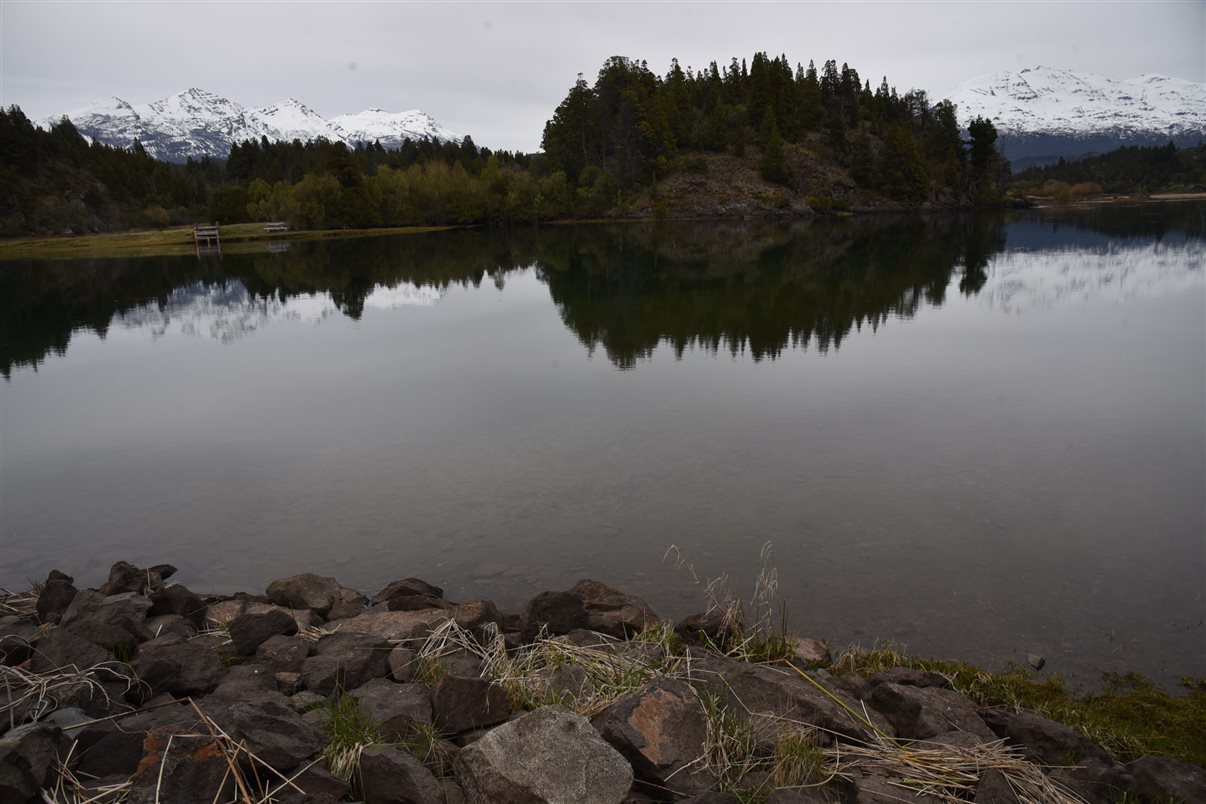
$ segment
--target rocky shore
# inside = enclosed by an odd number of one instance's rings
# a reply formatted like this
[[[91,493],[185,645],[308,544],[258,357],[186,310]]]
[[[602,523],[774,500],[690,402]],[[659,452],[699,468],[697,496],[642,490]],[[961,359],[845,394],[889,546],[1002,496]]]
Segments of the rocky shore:
[[[203,596],[170,581],[173,566],[142,568],[120,561],[98,589],[78,588],[74,579],[55,571],[33,592],[0,598],[0,802],[366,802],[370,804],[728,802],[1136,802],[1206,801],[1206,768],[1153,755],[1123,765],[1083,733],[1025,709],[981,706],[942,674],[901,666],[872,671],[834,658],[815,640],[756,634],[721,608],[666,624],[644,601],[592,580],[534,597],[520,613],[504,613],[485,599],[453,604],[437,586],[410,577],[389,584],[370,598],[325,576],[305,574],[272,581],[263,595]]]

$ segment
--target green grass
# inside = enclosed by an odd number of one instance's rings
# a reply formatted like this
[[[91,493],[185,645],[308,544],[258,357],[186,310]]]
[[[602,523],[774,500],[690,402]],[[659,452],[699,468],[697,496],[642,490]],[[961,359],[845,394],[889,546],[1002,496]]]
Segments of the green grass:
[[[134,256],[165,256],[194,254],[192,226],[96,235],[19,238],[0,238],[0,260],[29,259],[65,259]],[[454,227],[398,227],[374,229],[300,230],[269,234],[264,232],[262,223],[223,225],[220,230],[223,253],[247,253],[263,251],[268,241],[346,238],[393,234],[412,234],[444,230]]]
[[[911,657],[889,646],[867,651],[852,649],[842,654],[835,663],[835,672],[856,672],[864,675],[899,666],[940,673],[950,678],[953,687],[982,705],[1030,709],[1080,731],[1107,750],[1117,761],[1128,762],[1151,753],[1206,766],[1206,679],[1184,679],[1185,695],[1176,695],[1158,687],[1138,674],[1106,675],[1104,690],[1087,692],[1070,689],[1058,675],[1040,678],[1026,668],[1017,667],[993,674],[964,663]]]

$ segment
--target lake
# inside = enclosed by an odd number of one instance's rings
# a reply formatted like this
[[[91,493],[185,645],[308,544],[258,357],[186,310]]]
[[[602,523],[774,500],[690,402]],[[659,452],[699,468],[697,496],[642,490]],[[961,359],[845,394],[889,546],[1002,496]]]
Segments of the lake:
[[[1045,655],[1050,670],[1091,683],[1102,670],[1138,670],[1163,682],[1206,673],[1206,205],[1151,205],[1001,215],[781,223],[667,223],[442,233],[281,244],[252,255],[0,263],[0,585],[18,591],[56,567],[95,587],[115,560],[179,565],[178,580],[200,592],[260,591],[273,577],[313,570],[371,594],[392,579],[415,575],[444,586],[448,598],[492,597],[504,609],[588,575],[646,598],[661,616],[678,617],[705,607],[702,593],[666,551],[674,544],[702,576],[729,575],[738,594],[749,595],[769,541],[792,629],[839,645],[892,639],[913,651],[999,667],[1030,652]]]

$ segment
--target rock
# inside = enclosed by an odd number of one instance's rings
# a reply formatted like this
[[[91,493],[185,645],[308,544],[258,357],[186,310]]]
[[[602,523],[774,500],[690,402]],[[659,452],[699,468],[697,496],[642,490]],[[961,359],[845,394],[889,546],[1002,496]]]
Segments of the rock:
[[[288,636],[279,634],[271,637],[259,645],[256,649],[255,654],[258,659],[270,665],[278,672],[289,672],[300,673],[305,659],[310,655],[310,643],[298,636]]]
[[[1095,759],[1088,759],[1071,768],[1056,768],[1049,771],[1048,775],[1053,782],[1074,793],[1090,804],[1114,804],[1118,791],[1133,789],[1134,779],[1123,767],[1114,765]]]
[[[23,802],[34,798],[46,784],[52,764],[57,757],[60,729],[56,727],[38,724],[28,724],[11,730],[0,739],[0,801]]]
[[[216,687],[226,671],[219,657],[211,650],[199,645],[195,645],[177,636],[164,636],[147,642],[139,647],[135,660],[139,678],[150,686],[153,696],[164,693],[197,694],[209,692]]]
[[[236,741],[245,741],[249,750],[274,769],[283,770],[294,767],[324,748],[328,742],[327,737],[304,721],[301,716],[285,703],[283,697],[275,693],[252,700],[224,700],[211,697],[198,702],[202,709]]]
[[[585,628],[619,638],[623,638],[660,623],[658,618],[643,600],[620,592],[597,581],[582,579],[566,592],[544,592],[530,600],[524,615],[525,633],[530,639],[544,626],[552,634],[563,634],[577,628]]]
[[[673,679],[658,679],[617,701],[593,719],[592,724],[605,740],[619,751],[632,765],[636,778],[652,786],[651,792],[663,793],[667,790],[687,796],[704,792],[716,782],[715,777],[693,764],[704,753],[708,732],[708,722],[697,694],[684,682]]]
[[[229,801],[235,793],[235,781],[229,777],[229,768],[225,754],[217,741],[209,737],[191,737],[181,728],[151,730],[144,740],[144,754],[132,778],[126,801],[130,804],[158,804],[165,801],[174,804],[211,804],[215,801]]]
[[[633,770],[624,757],[600,737],[585,719],[558,706],[548,706],[528,713],[493,729],[459,753],[456,764],[458,779],[470,804],[520,804],[566,802],[581,804],[617,804],[623,800],[633,781]]]
[[[894,783],[891,779],[875,774],[850,774],[850,780],[854,789],[853,800],[860,804],[899,804],[903,801],[924,804],[943,804],[942,800],[935,797],[913,792]]]
[[[308,763],[301,768],[297,768],[284,774],[292,784],[281,783],[274,789],[269,797],[273,804],[335,804],[343,799],[350,791],[348,784],[337,778],[320,765]]]
[[[342,588],[334,578],[306,573],[272,581],[266,589],[267,598],[273,603],[293,609],[308,609],[325,616],[342,597]]]
[[[385,604],[396,598],[411,596],[419,596],[443,599],[443,590],[422,580],[414,578],[407,578],[401,580],[393,581],[374,596],[371,601],[374,606]]]
[[[418,655],[414,650],[401,646],[392,648],[387,660],[389,671],[389,675],[394,681],[402,683],[411,681],[417,668]]]
[[[205,612],[203,627],[214,629],[224,629],[237,617],[245,612],[247,605],[247,600],[233,598],[209,603]]]
[[[29,659],[33,651],[33,645],[37,640],[40,634],[40,626],[32,620],[24,619],[14,616],[0,618],[0,664],[11,666],[17,665]]]
[[[423,611],[389,611],[371,610],[354,617],[340,621],[340,633],[356,632],[369,634],[393,641],[408,641],[424,639],[430,634],[433,628],[449,619],[448,612],[441,609],[431,609]]]
[[[1150,801],[1165,801],[1206,802],[1206,768],[1170,758],[1157,756],[1150,756],[1137,760],[1129,766],[1134,778],[1136,790],[1143,799]]]
[[[69,669],[79,672],[99,664],[113,660],[112,654],[69,629],[57,628],[39,640],[31,661],[31,669],[36,673],[46,673],[62,669]]]
[[[431,609],[442,609],[451,611],[454,606],[441,598],[427,595],[404,595],[392,599],[381,605],[388,611],[421,611]]]
[[[262,697],[264,693],[276,691],[275,673],[269,665],[257,663],[246,663],[230,667],[214,692],[215,696],[230,699]]]
[[[261,613],[245,613],[239,615],[227,625],[233,647],[238,655],[248,655],[254,652],[258,646],[271,637],[277,635],[292,635],[298,632],[297,623],[288,611],[281,609],[274,609]]]
[[[162,585],[162,577],[156,574],[152,578],[152,573],[148,570],[142,569],[124,561],[119,561],[112,566],[107,581],[98,589],[102,597],[124,593],[141,593],[150,588],[157,588]]]
[[[975,804],[1019,804],[1020,800],[1004,774],[1000,770],[989,769],[982,774],[976,787],[974,800]]]
[[[1046,663],[1045,657],[1031,653],[1027,655],[1027,662],[1035,671],[1041,671]]]
[[[384,677],[388,671],[388,657],[391,650],[390,642],[372,635],[355,632],[341,632],[322,637],[316,644],[314,649],[315,655],[304,660],[301,671],[306,687],[321,694],[330,694],[338,685],[347,690],[351,690],[374,678]]]
[[[686,644],[708,644],[719,647],[725,646],[734,635],[733,624],[727,621],[722,612],[714,609],[707,612],[692,614],[679,621],[675,628],[675,632]]]
[[[367,607],[370,602],[369,598],[357,590],[341,587],[340,592],[339,603]]]
[[[187,618],[197,629],[205,625],[206,605],[202,599],[182,585],[175,584],[153,592],[150,596],[152,604],[147,616],[155,616],[173,614]]]
[[[871,674],[868,680],[871,686],[875,686],[885,683],[893,683],[906,686],[948,688],[949,684],[947,678],[936,672],[924,671],[906,667],[898,667]]]
[[[396,748],[380,745],[373,745],[363,750],[360,755],[360,780],[365,804],[445,804],[446,798],[443,787],[429,770],[411,755]]]
[[[978,715],[977,707],[970,699],[953,691],[931,687],[922,688],[890,683],[875,685],[870,704],[891,722],[898,736],[907,739],[927,739],[952,731],[968,732],[990,742],[997,737]]]
[[[121,650],[132,650],[138,644],[152,638],[143,622],[151,605],[150,600],[134,592],[121,593],[105,596],[90,590],[81,590],[74,597],[62,617],[61,623],[63,627],[70,627],[94,643],[111,649],[120,646]]]
[[[43,623],[58,624],[78,591],[74,585],[68,580],[51,579],[46,581],[37,599],[36,608],[39,621]]]
[[[481,658],[463,649],[458,649],[439,656],[435,659],[442,674],[470,678],[479,678],[482,674],[482,662]]]
[[[558,695],[563,702],[567,699],[571,701],[588,696],[594,692],[594,685],[585,669],[575,664],[565,663],[542,668],[533,673],[533,679],[544,694]]]
[[[832,657],[828,648],[823,642],[808,638],[797,638],[792,646],[797,660],[806,666],[815,667],[819,666],[826,667],[832,664]]]
[[[75,579],[72,577],[56,569],[52,569],[48,574],[47,579],[48,581],[57,580],[62,580],[73,584]]]
[[[187,640],[196,634],[197,628],[192,622],[181,615],[175,614],[166,614],[147,618],[143,623],[151,635],[152,639],[165,636],[178,636]]]
[[[736,796],[726,793],[715,791],[709,791],[696,796],[681,800],[678,804],[740,804],[740,800]]]
[[[1111,762],[1107,753],[1081,733],[1064,725],[1040,716],[1030,711],[1012,712],[1000,709],[985,709],[980,711],[980,716],[994,733],[1014,744],[1021,746],[1029,759],[1048,766],[1058,766],[1091,759],[1107,764]]]
[[[452,617],[459,626],[472,632],[479,640],[486,642],[493,631],[501,631],[501,627],[505,618],[491,601],[478,599],[458,605],[452,611]]]
[[[431,690],[423,684],[396,683],[383,679],[374,679],[351,691],[351,695],[381,733],[383,739],[387,741],[405,741],[413,736],[417,725],[431,722],[433,715]]]
[[[434,721],[442,732],[454,734],[502,722],[511,714],[508,696],[502,686],[487,679],[452,676],[444,676],[433,685],[431,695]]]
[[[830,798],[820,788],[809,787],[805,788],[786,788],[773,791],[766,800],[766,804],[830,804]]]
[[[118,722],[110,721],[87,727],[91,734],[79,733],[80,745],[76,752],[79,772],[97,778],[113,775],[128,778],[136,771],[144,755],[144,743],[149,733],[157,729],[172,728],[186,728],[195,721],[195,716],[191,709],[183,705],[161,707],[153,710],[143,711],[121,719],[119,728]]]

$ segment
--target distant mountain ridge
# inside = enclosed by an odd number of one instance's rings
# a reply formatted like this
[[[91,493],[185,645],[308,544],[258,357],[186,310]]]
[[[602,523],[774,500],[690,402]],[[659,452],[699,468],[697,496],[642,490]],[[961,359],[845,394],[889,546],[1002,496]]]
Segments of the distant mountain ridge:
[[[180,162],[205,156],[227,158],[232,143],[265,138],[271,141],[313,140],[319,138],[351,144],[380,142],[386,148],[399,148],[406,139],[460,142],[463,138],[442,126],[431,116],[419,110],[387,112],[377,108],[327,119],[294,98],[259,109],[247,108],[226,98],[195,87],[147,104],[133,105],[118,97],[102,98],[80,109],[47,118],[40,123],[46,129],[66,116],[84,136],[111,145],[130,148],[137,140],[151,156],[167,161]]]
[[[979,115],[991,120],[998,131],[1005,155],[1018,168],[1107,151],[1126,145],[1163,145],[1172,139],[1178,146],[1195,145],[1206,135],[1206,84],[1151,73],[1123,81],[1093,74],[1040,66],[1012,72],[1001,72],[973,78],[959,86],[948,98],[957,105],[962,124]]]

